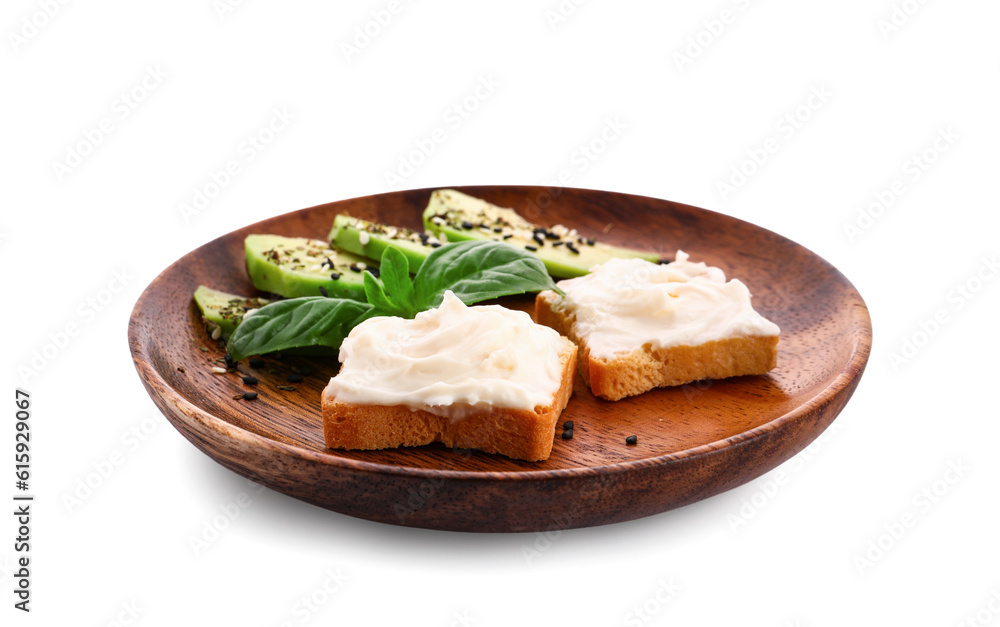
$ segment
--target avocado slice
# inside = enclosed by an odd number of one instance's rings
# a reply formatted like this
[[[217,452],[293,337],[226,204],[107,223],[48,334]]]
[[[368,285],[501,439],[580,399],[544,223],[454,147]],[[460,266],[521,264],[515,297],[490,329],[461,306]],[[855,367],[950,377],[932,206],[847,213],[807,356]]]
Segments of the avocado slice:
[[[329,297],[349,298],[364,301],[363,271],[367,268],[377,275],[377,263],[335,248],[320,240],[256,234],[247,237],[245,241],[246,270],[257,289],[289,298],[322,295],[321,287]]]
[[[560,225],[541,227],[526,220],[512,209],[504,208],[454,190],[442,189],[433,192],[423,216],[425,227],[436,234],[442,241],[457,241],[475,239],[491,239],[506,242],[533,252],[541,259],[551,275],[560,278],[570,278],[587,274],[591,267],[613,258],[641,258],[654,262],[660,257],[657,253],[612,246],[579,235],[576,230]]]
[[[246,312],[263,306],[271,301],[267,299],[247,297],[231,294],[200,285],[193,294],[195,302],[201,312],[206,325],[206,332],[214,339],[219,339],[226,341],[243,319]]]
[[[436,236],[425,233],[420,233],[408,228],[391,226],[364,220],[346,215],[337,215],[328,238],[331,244],[343,250],[379,261],[385,248],[391,246],[403,253],[407,260],[410,273],[416,273],[426,257],[441,243]]]

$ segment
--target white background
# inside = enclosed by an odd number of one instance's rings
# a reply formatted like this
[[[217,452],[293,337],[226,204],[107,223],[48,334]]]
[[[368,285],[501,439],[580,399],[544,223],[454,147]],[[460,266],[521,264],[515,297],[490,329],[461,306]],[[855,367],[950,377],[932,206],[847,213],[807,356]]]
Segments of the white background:
[[[7,0],[3,10],[0,258],[4,271],[5,396],[26,387],[34,402],[33,612],[13,611],[14,522],[8,514],[0,525],[0,623],[22,625],[189,624],[533,624],[947,625],[1000,623],[996,361],[999,282],[984,261],[999,253],[996,190],[1000,55],[996,32],[1000,9],[995,2],[842,1],[564,2],[565,21],[553,21],[558,2],[408,2],[354,52],[344,48],[389,2],[245,2],[222,14],[214,2],[69,2],[48,19],[36,0]],[[630,523],[544,536],[456,534],[385,526],[337,515],[252,486],[202,455],[159,417],[134,371],[126,341],[127,316],[143,288],[174,259],[221,234],[275,214],[329,201],[389,191],[386,177],[438,127],[445,138],[397,187],[552,183],[563,170],[568,185],[652,195],[721,211],[772,229],[809,247],[839,267],[865,296],[874,320],[875,342],[867,372],[849,406],[818,445],[760,480],[691,507]],[[252,503],[198,556],[189,541],[244,491]],[[194,216],[181,211],[230,159],[241,173]],[[277,107],[295,116],[252,161],[240,145],[267,125]],[[2,432],[2,499],[13,493],[13,402],[7,402]],[[81,330],[36,375],[17,371],[72,322]],[[123,462],[76,506],[67,503],[83,480],[117,452]],[[105,119],[111,130],[67,173],[56,165]],[[602,153],[588,159],[579,150],[601,135],[608,119],[624,127]],[[775,150],[760,166],[745,162],[770,139]],[[333,594],[318,592],[337,571],[345,580]],[[472,95],[475,110],[462,119],[452,109]],[[86,302],[123,286],[98,312]],[[896,182],[888,209],[870,206]],[[731,181],[733,166],[752,172],[740,186]],[[474,100],[480,80],[499,84]],[[311,611],[298,604],[309,596],[324,600]],[[947,323],[927,325],[939,309]]]

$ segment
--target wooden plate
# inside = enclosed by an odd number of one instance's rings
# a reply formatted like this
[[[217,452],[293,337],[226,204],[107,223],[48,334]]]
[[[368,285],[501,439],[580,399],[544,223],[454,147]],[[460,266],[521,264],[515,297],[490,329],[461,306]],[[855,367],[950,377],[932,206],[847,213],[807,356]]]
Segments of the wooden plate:
[[[225,354],[207,335],[191,296],[198,284],[236,293],[256,294],[243,269],[243,239],[252,232],[324,238],[338,212],[417,229],[431,190],[412,190],[341,201],[284,214],[223,236],[182,257],[154,280],[138,300],[129,322],[129,343],[140,378],[158,407],[184,436],[223,466],[276,490],[336,512],[387,523],[447,530],[494,532],[533,531],[602,525],[651,515],[697,501],[748,482],[789,459],[819,435],[835,418],[855,390],[870,352],[871,329],[868,311],[858,292],[840,272],[809,250],[772,232],[725,215],[659,199],[590,190],[511,186],[483,186],[458,189],[500,205],[517,208],[530,220],[544,224],[563,223],[606,242],[655,250],[671,259],[678,248],[743,280],[753,292],[755,308],[781,327],[778,366],[769,376],[744,377],[658,390],[613,403],[594,398],[578,376],[573,396],[561,419],[575,421],[575,438],[563,441],[557,428],[552,456],[546,462],[530,463],[478,452],[456,452],[439,445],[381,451],[335,451],[324,448],[320,409],[320,392],[339,366],[334,358],[267,359],[268,369],[254,370],[244,361],[238,370],[259,377],[259,398],[252,402],[232,399],[246,388],[237,374],[212,375],[212,362]],[[294,391],[278,390],[289,374],[304,367],[313,371]],[[530,297],[505,300],[506,305],[531,310]],[[638,445],[626,446],[625,437],[636,433]]]

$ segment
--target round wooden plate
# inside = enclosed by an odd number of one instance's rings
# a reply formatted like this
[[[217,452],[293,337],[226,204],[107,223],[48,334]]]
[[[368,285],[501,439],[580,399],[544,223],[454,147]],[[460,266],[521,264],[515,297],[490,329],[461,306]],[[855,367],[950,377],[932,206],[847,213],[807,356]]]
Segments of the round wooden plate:
[[[431,190],[412,190],[341,201],[284,214],[225,235],[180,258],[153,281],[138,300],[129,322],[129,343],[140,378],[157,406],[188,440],[225,467],[275,490],[337,512],[391,524],[460,531],[517,532],[592,526],[630,520],[689,504],[748,482],[788,460],[820,434],[837,416],[856,388],[870,352],[871,326],[868,311],[858,292],[842,274],[816,254],[772,232],[722,214],[659,199],[591,190],[518,186],[478,186],[457,189],[519,211],[534,223],[563,223],[609,243],[655,250],[670,259],[679,248],[745,282],[753,292],[755,308],[782,328],[777,369],[766,376],[743,377],[657,390],[613,403],[593,397],[578,375],[573,395],[559,423],[572,418],[576,436],[564,441],[557,426],[551,458],[535,464],[472,451],[454,451],[439,445],[379,451],[335,451],[324,447],[320,407],[320,392],[339,366],[335,358],[284,357],[256,370],[241,362],[239,372],[257,375],[260,385],[247,388],[237,374],[214,375],[210,369],[225,351],[207,336],[191,295],[199,284],[239,294],[257,294],[243,269],[243,239],[253,232],[324,239],[338,212],[417,229]],[[305,367],[312,371],[293,391],[280,390],[288,375]],[[531,310],[532,297],[505,299],[505,305]],[[254,402],[232,399],[246,388],[260,393]],[[624,438],[637,434],[638,445],[627,446]]]

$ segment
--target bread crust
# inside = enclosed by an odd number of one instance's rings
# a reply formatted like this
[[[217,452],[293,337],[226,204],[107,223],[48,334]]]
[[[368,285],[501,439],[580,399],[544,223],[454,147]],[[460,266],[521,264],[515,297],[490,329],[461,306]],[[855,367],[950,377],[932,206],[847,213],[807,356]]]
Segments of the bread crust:
[[[552,449],[556,422],[567,404],[572,393],[577,359],[577,346],[563,337],[564,346],[560,352],[561,383],[550,404],[530,410],[507,409],[494,407],[489,411],[474,411],[468,415],[455,420],[406,406],[358,405],[340,402],[327,388],[322,395],[322,413],[327,448],[367,450],[424,445],[439,441],[452,448],[472,448],[528,461],[540,461],[549,458]]]
[[[577,333],[574,314],[555,311],[554,304],[559,297],[554,291],[543,291],[537,295],[535,305],[535,319],[537,323],[551,327],[578,345],[578,366],[580,374],[595,396],[614,401],[659,387],[677,386],[704,379],[718,379],[744,375],[765,374],[776,366],[779,336],[755,336],[728,338],[692,346],[688,345],[665,348],[640,347],[611,359],[593,357],[586,339]]]

